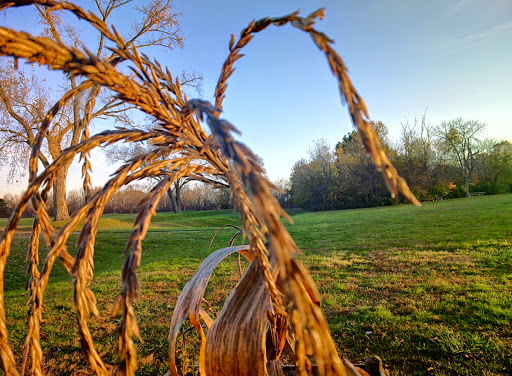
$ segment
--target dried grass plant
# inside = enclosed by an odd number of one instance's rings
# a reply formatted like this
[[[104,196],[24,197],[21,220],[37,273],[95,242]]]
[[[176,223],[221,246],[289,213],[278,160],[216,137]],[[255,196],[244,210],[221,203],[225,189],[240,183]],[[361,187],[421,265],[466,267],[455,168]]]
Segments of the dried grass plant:
[[[88,324],[89,312],[97,314],[96,299],[89,287],[93,279],[95,243],[99,219],[108,200],[122,187],[130,182],[152,176],[162,177],[144,200],[127,245],[127,258],[122,269],[122,288],[114,304],[114,315],[122,312],[117,345],[119,375],[134,375],[137,367],[134,337],[140,336],[133,306],[140,293],[137,270],[141,260],[142,241],[146,235],[157,205],[173,182],[183,177],[228,187],[240,215],[242,230],[250,245],[224,248],[211,254],[184,288],[175,308],[169,335],[169,375],[178,375],[175,354],[176,341],[182,323],[188,318],[201,336],[199,368],[201,375],[264,375],[286,350],[295,362],[298,375],[311,374],[314,365],[319,375],[357,375],[358,371],[348,362],[340,359],[321,308],[319,294],[309,273],[294,256],[300,251],[281,222],[282,216],[289,219],[271,192],[272,184],[265,179],[254,155],[247,146],[233,138],[236,128],[220,117],[228,79],[234,71],[234,63],[243,56],[241,51],[257,33],[268,27],[288,24],[310,35],[314,43],[326,57],[366,150],[382,173],[392,195],[402,192],[410,201],[418,203],[405,183],[388,160],[370,124],[366,107],[349,78],[343,61],[332,48],[332,40],[314,28],[315,21],[323,16],[322,9],[302,18],[298,12],[279,18],[265,18],[249,24],[236,40],[233,34],[229,43],[229,52],[216,87],[214,104],[198,99],[189,100],[183,92],[179,81],[171,72],[127,45],[115,28],[110,28],[98,17],[71,3],[48,0],[0,1],[0,10],[37,3],[50,12],[58,9],[71,12],[92,25],[116,46],[112,50],[118,59],[103,62],[86,50],[71,48],[49,39],[0,26],[0,54],[40,64],[82,78],[82,84],[64,95],[48,113],[33,148],[30,163],[30,184],[12,214],[1,237],[0,250],[0,354],[2,368],[6,375],[42,375],[43,354],[40,343],[40,328],[44,295],[52,268],[57,259],[66,267],[73,281],[74,299],[82,349],[92,371],[99,375],[107,375],[107,367],[95,348]],[[38,172],[37,157],[44,133],[59,110],[78,93],[96,91],[103,87],[108,88],[119,98],[157,119],[152,129],[114,129],[91,136],[86,125],[81,144],[66,150],[45,170]],[[89,189],[90,151],[101,145],[144,140],[152,145],[152,151],[128,161],[114,173],[111,179],[56,233],[53,228],[44,201],[61,166],[79,154],[83,164],[84,188]],[[36,211],[27,259],[30,272],[28,329],[21,368],[16,362],[9,344],[5,317],[3,276],[15,229],[30,200]],[[217,317],[213,320],[200,306],[208,280],[216,265],[226,256],[236,252],[242,253],[251,263]],[[73,257],[67,252],[65,243],[80,220],[85,223],[79,235],[77,256]],[[136,78],[131,78],[116,69],[116,61],[129,60]],[[42,270],[38,270],[40,234],[49,248]],[[202,120],[209,126],[209,134],[201,126]]]

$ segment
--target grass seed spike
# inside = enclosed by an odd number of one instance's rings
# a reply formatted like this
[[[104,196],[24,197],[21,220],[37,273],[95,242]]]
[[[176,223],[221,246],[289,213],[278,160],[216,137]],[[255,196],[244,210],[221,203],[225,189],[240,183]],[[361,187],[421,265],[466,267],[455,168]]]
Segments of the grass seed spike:
[[[66,93],[49,111],[33,148],[30,163],[30,184],[7,223],[0,242],[0,354],[2,368],[7,375],[25,374],[41,375],[43,354],[40,343],[40,327],[44,294],[52,267],[59,258],[72,277],[78,326],[83,352],[93,372],[99,375],[107,375],[110,371],[95,347],[88,324],[89,312],[97,314],[96,299],[89,287],[93,279],[95,243],[99,220],[110,197],[131,181],[158,176],[162,178],[144,199],[126,248],[128,256],[122,269],[122,290],[114,303],[114,315],[122,311],[117,347],[117,372],[121,375],[134,375],[137,367],[136,352],[133,337],[140,337],[133,306],[140,293],[137,271],[142,255],[142,245],[157,205],[169,186],[182,177],[218,185],[227,185],[240,215],[242,229],[250,245],[217,250],[209,257],[186,286],[178,301],[171,324],[169,339],[169,374],[180,375],[176,365],[175,343],[180,326],[187,316],[201,336],[199,367],[201,375],[247,375],[268,373],[267,364],[275,364],[286,350],[294,361],[299,375],[310,374],[314,365],[320,375],[357,375],[358,371],[348,362],[339,358],[322,311],[318,291],[308,272],[294,256],[300,251],[281,222],[281,217],[288,217],[270,191],[272,184],[265,179],[254,155],[247,146],[233,138],[236,127],[220,117],[228,79],[234,71],[233,64],[243,56],[240,52],[257,33],[272,25],[279,26],[289,24],[311,36],[316,46],[323,52],[338,83],[342,99],[347,103],[351,117],[366,150],[382,173],[392,195],[402,192],[411,202],[418,203],[385,154],[370,124],[366,106],[350,81],[344,63],[331,46],[333,41],[313,27],[316,20],[323,17],[323,8],[303,18],[296,12],[284,17],[262,19],[251,23],[242,32],[238,40],[232,35],[229,44],[229,54],[224,64],[216,87],[214,104],[198,99],[188,100],[181,90],[180,82],[170,72],[126,44],[115,28],[110,29],[100,18],[71,3],[51,0],[0,1],[0,9],[38,4],[50,12],[57,10],[69,11],[88,22],[113,43],[117,59],[101,60],[85,50],[69,47],[50,39],[0,27],[0,54],[40,64],[83,79],[77,88]],[[106,87],[121,100],[136,107],[157,120],[150,130],[120,129],[105,131],[90,138],[86,127],[80,144],[66,150],[47,168],[38,174],[37,159],[43,136],[56,113],[77,94]],[[115,172],[110,180],[79,209],[58,233],[54,232],[44,203],[59,167],[79,154],[84,160],[84,187],[90,186],[88,153],[96,147],[122,142],[147,142],[153,146],[152,151],[128,161]],[[29,201],[33,202],[36,212],[28,255],[31,277],[29,285],[29,323],[21,369],[16,362],[8,341],[4,307],[3,276],[15,229]],[[252,263],[214,321],[200,305],[206,281],[218,262],[232,252],[241,252]],[[81,220],[85,222],[78,239],[79,250],[74,258],[66,251],[65,243],[74,229]],[[39,233],[43,233],[49,249],[42,270],[38,269]],[[130,78],[115,68],[118,61],[129,61],[136,78]],[[209,126],[210,135],[201,126],[202,119]],[[207,332],[203,330],[201,319],[206,324]]]

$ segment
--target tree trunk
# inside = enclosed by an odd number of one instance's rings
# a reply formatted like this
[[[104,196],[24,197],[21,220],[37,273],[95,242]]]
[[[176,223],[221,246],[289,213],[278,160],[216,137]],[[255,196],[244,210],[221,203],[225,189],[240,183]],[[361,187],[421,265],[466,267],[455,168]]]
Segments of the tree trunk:
[[[65,220],[69,220],[69,212],[67,204],[66,191],[66,184],[67,174],[70,166],[69,164],[60,168],[59,173],[55,180],[53,187],[53,201],[55,214],[53,219],[57,221]]]
[[[465,161],[464,167],[464,179],[465,187],[466,197],[470,197],[469,186],[469,172],[468,163],[469,162]]]
[[[171,188],[167,190],[167,193],[170,199],[171,203],[171,210],[175,212],[173,213],[180,213],[180,207],[179,207],[175,196],[173,192],[174,190]]]
[[[466,197],[470,197],[469,186],[468,178],[469,177],[465,176],[465,185]]]
[[[178,182],[175,183],[175,192],[176,196],[175,205],[175,213],[181,213],[181,187],[178,180]]]

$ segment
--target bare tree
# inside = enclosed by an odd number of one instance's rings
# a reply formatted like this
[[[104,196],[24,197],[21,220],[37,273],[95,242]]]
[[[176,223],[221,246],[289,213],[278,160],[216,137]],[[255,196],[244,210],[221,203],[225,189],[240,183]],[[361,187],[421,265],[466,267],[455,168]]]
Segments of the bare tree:
[[[135,142],[128,145],[114,145],[105,149],[105,155],[107,162],[112,164],[120,162],[125,162],[129,160],[151,152],[152,148],[152,145],[145,144],[141,142]],[[190,180],[186,178],[179,178],[167,190],[167,194],[170,200],[171,208],[175,213],[180,213],[182,205],[181,199],[182,195],[182,189]],[[160,181],[162,177],[153,178],[153,182]],[[169,155],[162,155],[162,159],[171,157]],[[168,170],[168,174],[174,171]]]
[[[419,121],[417,117],[412,124],[407,118],[402,124],[400,141],[397,147],[397,151],[398,155],[396,159],[397,168],[403,175],[410,185],[415,194],[420,200],[428,198],[428,193],[435,184],[435,180],[432,174],[435,162],[436,152],[435,152],[433,136],[433,126],[427,123],[426,118],[426,113],[424,113]]]
[[[5,161],[10,166],[8,178],[9,183],[24,173],[29,155],[29,148],[35,141],[39,125],[43,120],[49,106],[48,100],[49,94],[44,85],[44,81],[36,77],[33,72],[26,72],[15,69],[14,65],[4,59],[0,64],[0,154]],[[52,145],[61,137],[63,129],[61,125],[64,121],[64,113],[61,113],[60,118],[55,121],[48,133],[47,142]],[[49,158],[41,152],[38,158],[45,168],[49,166]]]
[[[434,129],[441,149],[451,154],[459,169],[461,176],[464,180],[466,196],[470,197],[469,186],[470,176],[473,170],[475,157],[477,153],[475,149],[478,143],[478,137],[486,127],[485,123],[475,120],[464,120],[460,117],[453,120],[443,122]]]
[[[29,76],[19,73],[9,80],[14,69],[3,63],[0,74],[0,99],[3,118],[0,130],[0,139],[3,145],[0,149],[0,154],[10,156],[10,176],[19,176],[38,135],[43,139],[45,148],[39,153],[39,159],[45,167],[65,149],[75,145],[89,137],[89,126],[92,120],[98,118],[109,118],[129,125],[130,119],[127,113],[134,106],[129,106],[111,96],[102,96],[100,87],[87,80],[81,80],[72,74],[65,77],[67,91],[58,102],[67,104],[59,118],[54,120],[48,129],[41,129],[42,121],[50,107],[48,92],[43,81],[33,75]],[[183,39],[179,25],[179,15],[172,12],[172,0],[154,0],[147,2],[139,0],[139,6],[135,8],[137,13],[129,35],[125,37],[126,45],[141,48],[151,46],[159,46],[169,49],[183,46]],[[60,12],[51,8],[44,9],[36,4],[44,29],[44,34],[60,43],[77,47],[79,43],[77,31],[61,18]],[[55,213],[55,220],[61,220],[70,218],[66,200],[66,179],[71,162],[62,166],[53,186]],[[94,4],[101,20],[105,21],[120,8],[128,6],[136,0],[97,0]],[[93,52],[97,58],[114,65],[118,64],[123,60],[105,46],[105,35],[100,35]],[[90,190],[90,185],[88,155],[83,155],[84,190]],[[194,79],[189,75],[185,75],[185,80]],[[66,97],[73,97],[68,105]]]
[[[278,189],[273,189],[272,191],[274,195],[277,199],[282,207],[286,209],[287,208],[293,207],[294,203],[293,202],[293,193],[290,179],[286,178],[281,178],[273,182],[273,185]]]

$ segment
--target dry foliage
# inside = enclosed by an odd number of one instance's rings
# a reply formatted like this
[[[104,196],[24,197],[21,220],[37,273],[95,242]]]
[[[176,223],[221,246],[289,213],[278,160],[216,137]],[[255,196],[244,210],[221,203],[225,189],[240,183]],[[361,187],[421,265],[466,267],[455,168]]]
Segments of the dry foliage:
[[[232,75],[234,62],[243,56],[240,52],[256,34],[269,26],[288,24],[309,34],[318,48],[324,53],[364,145],[383,175],[393,196],[400,191],[413,202],[417,202],[384,153],[369,123],[366,107],[349,79],[344,63],[331,47],[332,41],[314,28],[314,22],[324,14],[322,9],[302,18],[297,12],[280,18],[266,18],[249,24],[237,41],[233,34],[229,43],[229,54],[224,64],[216,87],[214,104],[198,99],[189,100],[182,92],[180,82],[168,71],[127,45],[115,28],[110,28],[96,15],[86,12],[76,5],[49,0],[0,1],[0,9],[37,3],[47,9],[63,9],[90,23],[116,46],[112,51],[121,59],[131,61],[135,80],[120,72],[113,63],[97,58],[93,53],[64,45],[44,37],[38,37],[4,27],[0,27],[0,54],[45,65],[83,79],[82,83],[56,103],[46,116],[30,159],[30,185],[20,200],[5,228],[0,245],[0,351],[3,371],[8,375],[31,374],[40,376],[43,355],[40,344],[40,327],[44,294],[53,265],[59,259],[68,270],[73,282],[77,319],[83,352],[93,372],[106,376],[107,367],[95,348],[88,325],[89,312],[97,314],[95,296],[89,287],[93,279],[95,243],[99,219],[108,200],[125,184],[151,176],[161,176],[160,180],[143,201],[127,246],[128,255],[122,270],[122,289],[114,304],[114,315],[122,311],[117,347],[120,374],[133,375],[137,366],[134,336],[140,336],[133,306],[140,292],[137,274],[143,241],[159,201],[174,182],[183,177],[229,187],[240,214],[242,231],[249,241],[249,246],[223,248],[211,254],[186,286],[176,305],[169,335],[169,373],[179,375],[175,360],[175,342],[182,323],[187,317],[201,335],[199,368],[202,375],[246,375],[267,373],[267,364],[274,366],[285,350],[294,361],[299,375],[310,374],[314,365],[320,375],[357,375],[358,371],[349,363],[340,359],[321,308],[319,295],[311,276],[294,256],[299,250],[280,220],[287,216],[271,192],[272,185],[265,179],[254,155],[248,147],[233,138],[234,126],[220,117],[228,78]],[[77,94],[86,91],[94,92],[101,86],[110,89],[122,100],[157,119],[151,130],[116,129],[90,136],[85,133],[81,143],[64,151],[48,168],[38,174],[37,157],[42,138],[59,110]],[[60,168],[79,154],[84,158],[92,149],[102,145],[143,140],[154,146],[151,151],[127,162],[115,172],[104,188],[93,195],[59,232],[55,233],[45,206],[45,200]],[[29,286],[29,325],[21,368],[16,363],[8,343],[3,296],[3,275],[15,229],[29,201],[33,203],[36,213],[27,258],[31,275]],[[201,308],[201,298],[211,273],[220,260],[234,252],[241,252],[252,262],[215,321]],[[67,252],[65,244],[78,221],[85,221],[78,240],[79,250],[74,258]],[[49,248],[42,270],[38,269],[40,233]],[[88,186],[89,163],[86,158],[83,172]],[[209,125],[209,134],[200,126],[203,119]],[[200,320],[207,326],[206,334]]]

